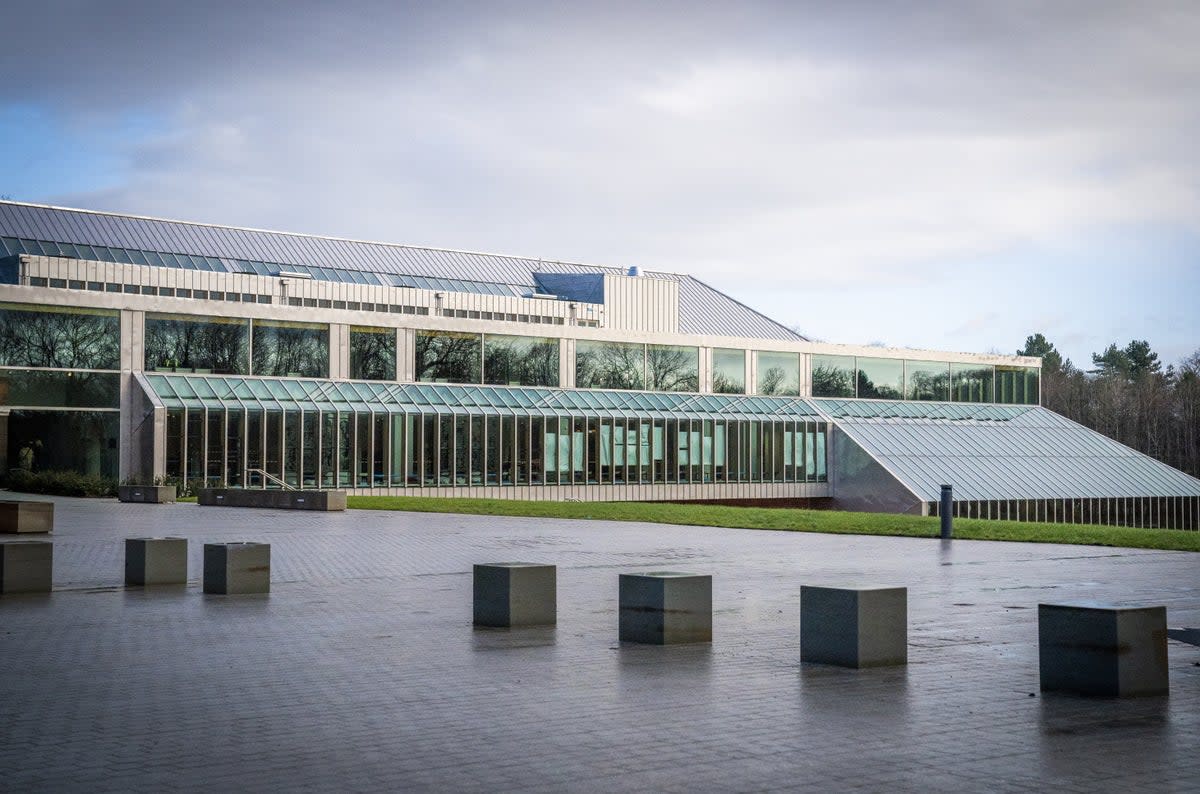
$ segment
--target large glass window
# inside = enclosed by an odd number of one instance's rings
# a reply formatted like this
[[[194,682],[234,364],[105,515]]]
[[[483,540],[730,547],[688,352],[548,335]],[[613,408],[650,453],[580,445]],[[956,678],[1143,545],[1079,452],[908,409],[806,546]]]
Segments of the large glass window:
[[[12,410],[6,417],[6,445],[0,449],[7,455],[5,469],[16,468],[32,471],[64,470],[115,478],[118,473],[118,459],[119,413],[115,411],[70,411]],[[177,412],[176,433],[181,412]],[[174,454],[179,454],[177,440]]]
[[[247,374],[250,331],[250,320],[229,318],[197,318],[184,315],[158,314],[147,314],[145,321],[145,369],[164,371],[188,371],[224,374]]]
[[[714,393],[739,394],[745,394],[745,350],[714,348],[712,352],[713,368],[713,378],[712,389]]]
[[[275,376],[329,377],[329,329],[327,325],[286,321],[254,319],[253,324],[253,374]]]
[[[417,331],[415,344],[417,380],[426,382],[481,383],[481,335],[468,333],[432,331]]]
[[[816,397],[855,397],[855,360],[853,356],[815,355],[811,355],[812,374],[812,395]]]
[[[647,388],[653,391],[676,392],[696,392],[699,388],[699,356],[697,347],[649,344],[646,349]]]
[[[544,338],[487,334],[484,338],[484,382],[488,384],[523,386],[559,386],[559,340],[552,338]]]
[[[954,363],[951,367],[951,399],[960,402],[987,403],[993,401],[993,388],[994,374],[992,366]]]
[[[350,345],[350,375],[352,379],[363,380],[396,380],[396,329],[351,326],[349,339]]]
[[[119,375],[115,373],[5,369],[0,369],[0,406],[24,406],[118,408],[120,403]]]
[[[110,310],[41,306],[0,302],[0,366],[96,369],[119,369],[120,320],[118,311]]]
[[[757,393],[765,395],[798,395],[800,384],[800,365],[799,354],[762,351],[757,352]]]
[[[645,345],[634,343],[578,340],[576,344],[576,385],[581,388],[645,389]]]
[[[906,361],[906,399],[924,401],[943,401],[949,399],[950,374],[949,364],[944,362],[916,361]]]
[[[904,369],[904,361],[899,359],[889,359],[857,357],[858,376],[857,393],[859,398],[893,399],[898,400],[903,398]]]
[[[1039,370],[1035,368],[996,366],[995,371],[996,389],[996,402],[1000,403],[1021,404],[1038,404],[1039,400],[1038,391],[1038,382]]]

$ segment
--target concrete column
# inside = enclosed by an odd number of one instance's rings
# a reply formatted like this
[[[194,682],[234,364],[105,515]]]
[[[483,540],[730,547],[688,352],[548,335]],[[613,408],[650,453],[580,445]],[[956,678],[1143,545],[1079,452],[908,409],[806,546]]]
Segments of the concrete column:
[[[562,388],[576,388],[576,371],[575,367],[576,357],[576,340],[571,338],[563,338],[561,342],[559,351],[560,357],[560,384]]]
[[[349,347],[349,325],[340,323],[330,324],[329,340],[330,344],[330,377],[336,379],[345,379],[350,377]]]
[[[712,393],[713,387],[713,347],[701,347],[699,350],[699,391],[703,393]]]
[[[757,394],[757,380],[756,376],[757,370],[757,352],[753,350],[747,350],[746,355],[746,385],[745,394],[750,395]]]
[[[415,330],[410,328],[400,328],[399,333],[397,347],[398,364],[397,369],[398,379],[402,382],[414,382],[416,378],[415,371]]]

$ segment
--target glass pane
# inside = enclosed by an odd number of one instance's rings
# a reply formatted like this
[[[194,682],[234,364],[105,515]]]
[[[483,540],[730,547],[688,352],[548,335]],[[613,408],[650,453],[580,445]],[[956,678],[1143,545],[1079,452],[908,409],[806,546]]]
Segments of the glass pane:
[[[452,383],[481,383],[481,334],[429,331],[417,331],[415,345],[417,380],[427,382]]]
[[[119,408],[120,403],[119,373],[12,370],[0,369],[0,406],[21,406]]]
[[[885,359],[857,357],[858,373],[858,397],[863,398],[893,399],[898,400],[903,398],[904,361],[899,359]]]
[[[559,343],[558,339],[487,334],[484,339],[484,383],[517,386],[559,386]]]
[[[576,379],[578,388],[645,389],[645,347],[640,343],[631,343],[579,340],[576,344]]]
[[[906,361],[906,399],[924,401],[934,400],[940,401],[949,400],[950,371],[948,362]]]
[[[649,344],[646,349],[647,388],[653,391],[668,392],[696,392],[699,388],[699,360],[698,347]]]
[[[7,412],[5,427],[7,434],[8,455],[7,466],[32,471],[52,470],[77,472],[113,478],[118,477],[118,460],[119,412],[76,411],[16,410]],[[167,473],[176,475],[180,473],[182,411],[167,412]]]
[[[757,393],[767,395],[799,395],[800,369],[799,354],[762,351],[757,352],[758,363],[757,370]]]
[[[716,393],[739,394],[745,394],[745,350],[713,348],[713,380],[712,391]]]
[[[250,332],[248,319],[209,318],[201,320],[182,315],[158,314],[147,314],[145,320],[145,366],[146,370],[227,374],[248,374],[248,359]]]
[[[0,303],[0,364],[9,366],[96,369],[117,369],[119,365],[120,326],[119,313],[114,310],[87,309]]]
[[[855,361],[853,356],[814,355],[811,356],[812,372],[812,395],[818,397],[855,397]]]
[[[350,377],[359,380],[396,380],[396,330],[392,329],[350,326]]]
[[[960,402],[985,403],[993,402],[993,389],[994,375],[992,366],[954,363],[951,366],[951,399]]]
[[[253,373],[259,375],[284,376],[329,377],[329,330],[328,325],[255,319],[253,323]]]

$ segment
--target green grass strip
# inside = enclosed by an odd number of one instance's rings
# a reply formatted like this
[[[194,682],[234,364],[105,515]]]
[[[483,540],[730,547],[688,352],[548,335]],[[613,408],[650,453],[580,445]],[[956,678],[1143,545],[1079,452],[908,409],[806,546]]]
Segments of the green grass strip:
[[[939,531],[938,518],[899,515],[799,509],[741,507],[695,504],[624,502],[560,502],[457,498],[366,496],[348,496],[349,508],[420,512],[627,521],[698,526],[848,534],[937,538]],[[961,519],[954,519],[954,534],[957,539],[1054,543],[1200,552],[1200,532],[1176,530]]]

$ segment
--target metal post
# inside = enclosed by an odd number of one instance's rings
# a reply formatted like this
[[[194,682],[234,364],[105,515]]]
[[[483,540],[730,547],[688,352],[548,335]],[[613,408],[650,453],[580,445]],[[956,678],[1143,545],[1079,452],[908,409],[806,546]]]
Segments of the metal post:
[[[952,525],[953,495],[952,486],[944,484],[941,489],[939,512],[940,522],[940,536],[943,540],[952,538]]]

